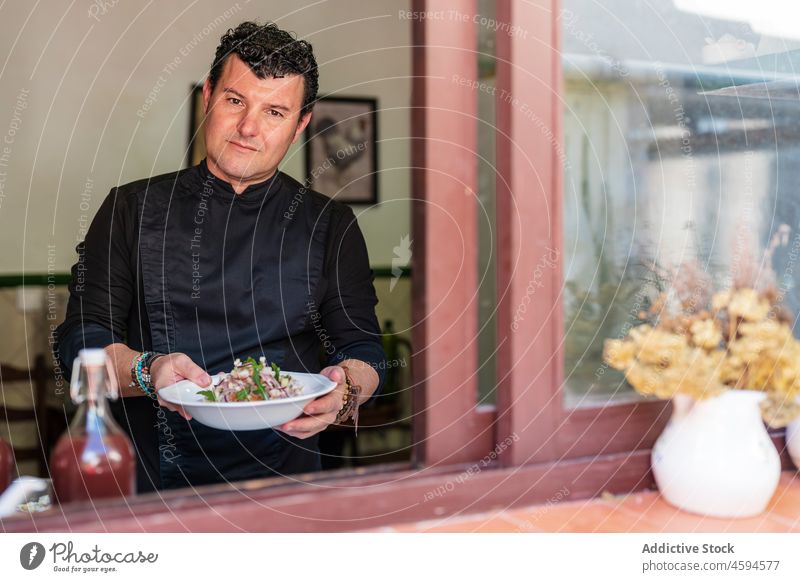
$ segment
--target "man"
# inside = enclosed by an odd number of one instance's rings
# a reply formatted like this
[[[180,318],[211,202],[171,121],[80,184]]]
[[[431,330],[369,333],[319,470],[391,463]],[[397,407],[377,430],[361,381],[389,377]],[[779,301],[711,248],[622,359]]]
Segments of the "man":
[[[278,165],[309,123],[318,85],[318,72],[311,45],[270,24],[262,26],[248,21],[223,35],[203,91],[207,158],[196,167],[115,187],[100,208],[83,243],[78,246],[66,319],[57,332],[57,350],[62,363],[67,367],[82,347],[104,347],[114,366],[123,397],[113,411],[132,438],[138,459],[138,491],[143,491],[317,470],[321,467],[316,436],[329,425],[357,414],[357,406],[374,394],[383,380],[384,358],[374,308],[377,302],[365,242],[350,208],[307,189],[278,170]],[[337,382],[336,390],[307,404],[304,415],[273,430],[221,431],[198,424],[183,410],[159,399],[157,390],[185,378],[207,387],[211,374],[232,369],[234,358],[263,357],[288,371],[318,371]]]

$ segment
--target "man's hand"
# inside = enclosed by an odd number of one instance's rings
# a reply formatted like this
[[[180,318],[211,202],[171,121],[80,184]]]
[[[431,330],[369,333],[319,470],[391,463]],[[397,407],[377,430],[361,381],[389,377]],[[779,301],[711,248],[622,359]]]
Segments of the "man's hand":
[[[303,415],[276,428],[275,429],[297,438],[306,439],[322,431],[335,422],[338,413],[342,406],[343,398],[346,388],[345,371],[339,366],[328,366],[319,373],[338,383],[336,388],[327,394],[311,401],[305,406]]]
[[[157,358],[153,363],[150,371],[152,382],[156,391],[182,380],[187,379],[202,387],[208,387],[211,383],[211,377],[185,354],[181,353],[174,353]],[[191,420],[191,416],[183,407],[169,403],[159,397],[158,401],[161,406],[178,413],[187,420]]]

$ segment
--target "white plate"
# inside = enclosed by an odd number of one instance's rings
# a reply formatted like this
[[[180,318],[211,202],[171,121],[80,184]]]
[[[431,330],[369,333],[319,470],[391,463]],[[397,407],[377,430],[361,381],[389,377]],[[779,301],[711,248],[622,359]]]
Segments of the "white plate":
[[[302,393],[297,396],[280,399],[261,401],[231,402],[209,402],[203,396],[196,393],[204,388],[188,380],[184,380],[159,390],[158,394],[165,401],[182,406],[195,420],[209,427],[224,430],[256,430],[274,427],[299,417],[308,402],[333,390],[336,386],[335,382],[320,374],[285,372],[302,386]],[[216,384],[219,377],[215,376],[211,380]]]

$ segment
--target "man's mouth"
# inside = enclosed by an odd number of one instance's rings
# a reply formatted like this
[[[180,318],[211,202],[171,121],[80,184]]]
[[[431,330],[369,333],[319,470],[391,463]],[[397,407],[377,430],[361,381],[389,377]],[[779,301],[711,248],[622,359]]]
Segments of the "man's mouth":
[[[228,140],[228,144],[229,143],[237,148],[244,150],[251,151],[258,151],[257,148],[256,148],[239,143],[234,141]]]

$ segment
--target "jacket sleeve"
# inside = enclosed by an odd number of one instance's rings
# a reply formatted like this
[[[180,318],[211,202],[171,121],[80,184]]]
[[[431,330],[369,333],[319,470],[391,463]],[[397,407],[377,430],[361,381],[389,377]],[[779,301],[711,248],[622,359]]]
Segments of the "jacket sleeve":
[[[378,301],[374,286],[374,274],[370,266],[366,244],[352,209],[345,206],[333,222],[326,260],[329,284],[319,309],[323,325],[335,348],[328,361],[329,366],[348,358],[358,359],[371,365],[378,372],[379,384],[372,398],[379,393],[385,380],[386,366],[381,334],[375,311]]]
[[[71,271],[71,279],[65,320],[55,331],[54,352],[68,374],[74,358],[79,350],[85,347],[104,347],[112,343],[125,341],[127,334],[127,323],[136,287],[136,281],[131,262],[134,228],[135,207],[115,188],[107,196],[94,218],[84,240],[76,246],[78,258]]]

